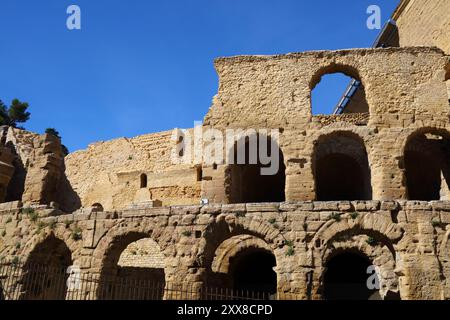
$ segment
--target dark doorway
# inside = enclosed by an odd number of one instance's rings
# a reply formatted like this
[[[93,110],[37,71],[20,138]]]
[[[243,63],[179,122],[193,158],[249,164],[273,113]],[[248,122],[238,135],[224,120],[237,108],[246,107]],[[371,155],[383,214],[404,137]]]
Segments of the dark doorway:
[[[275,258],[273,254],[261,249],[249,249],[238,254],[231,262],[230,273],[233,279],[233,288],[236,290],[241,290],[253,292],[263,293],[271,295],[277,293],[277,276],[273,268],[276,264]]]
[[[368,196],[365,192],[364,187],[364,175],[358,163],[352,157],[342,154],[331,154],[319,160],[317,164],[317,181],[319,182],[317,188],[317,198],[322,201],[355,200],[364,200],[368,198]]]
[[[141,174],[140,177],[140,188],[146,188],[147,186],[147,175],[145,174]]]
[[[362,200],[371,200],[372,196],[371,177],[367,154],[362,140],[356,135],[346,132],[340,132],[321,138],[317,143],[314,150],[314,175],[316,187],[316,200],[321,201]]]
[[[368,258],[360,254],[347,252],[334,256],[326,265],[326,269],[323,280],[324,290],[323,294],[326,300],[364,300],[375,299],[379,297],[378,290],[370,290],[367,285],[367,281],[370,275],[367,270],[371,263]]]
[[[22,280],[24,289],[21,298],[27,300],[65,300],[67,292],[67,280],[69,276],[68,267],[72,265],[71,252],[64,242],[52,235],[48,237],[45,241],[37,245],[30,255],[24,266],[24,274]]]
[[[404,154],[408,200],[421,200],[425,201],[438,200],[442,198],[446,198],[448,191],[448,187],[450,184],[450,139],[446,135],[431,134],[418,134],[412,137],[408,142],[405,148],[405,156]]]
[[[230,203],[273,202],[281,202],[285,201],[285,167],[283,154],[275,141],[269,137],[259,135],[256,140],[246,139],[242,147],[235,146],[233,164],[229,166],[229,173],[230,184],[228,193]],[[278,162],[277,170],[272,174],[265,174],[261,171],[270,167],[274,163],[263,164],[259,156],[260,148],[260,143],[267,143],[268,156]],[[245,163],[241,164],[238,163],[238,153],[245,154]],[[257,147],[253,148],[250,144],[250,141],[256,142]],[[249,160],[253,157],[255,157],[256,162]],[[276,154],[272,155],[271,150],[275,150]]]

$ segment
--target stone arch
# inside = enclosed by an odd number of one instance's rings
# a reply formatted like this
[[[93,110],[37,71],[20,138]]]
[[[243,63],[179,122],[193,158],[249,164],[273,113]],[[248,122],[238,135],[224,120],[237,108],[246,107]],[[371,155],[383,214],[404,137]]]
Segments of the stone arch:
[[[347,95],[348,103],[346,106],[346,111],[344,110],[345,113],[369,113],[369,107],[366,96],[364,83],[357,68],[351,65],[331,63],[331,64],[322,67],[313,74],[309,83],[310,95],[310,111],[312,114],[312,92],[325,75],[341,73],[348,77],[353,78],[349,84]],[[342,92],[343,96],[347,92]],[[350,100],[354,98],[354,101]]]
[[[160,230],[153,225],[148,225],[144,222],[121,223],[112,228],[103,236],[94,252],[94,267],[100,271],[99,280],[99,285],[97,289],[97,299],[130,299],[130,295],[131,284],[133,281],[136,288],[133,292],[133,297],[140,299],[162,299],[164,294],[164,289],[166,281],[166,265],[165,256],[163,250],[159,244]],[[146,254],[156,254],[156,259],[132,259],[132,261],[123,257],[125,252],[134,250],[130,246],[139,246],[139,241],[147,240],[152,247],[150,252],[145,251]],[[133,263],[139,261],[139,263]]]
[[[230,150],[227,150],[227,158],[229,164],[226,171],[226,192],[229,203],[272,202],[283,202],[285,199],[285,189],[286,181],[284,155],[277,141],[273,137],[253,132],[239,138]],[[266,165],[260,158],[260,148],[263,143],[267,143],[267,152],[270,151],[270,158],[272,162]],[[269,170],[264,173],[263,170]],[[269,156],[269,152],[265,153]]]
[[[98,212],[103,212],[104,210],[103,206],[102,204],[97,202],[97,203],[92,204],[92,206],[91,206],[93,210],[93,211]]]
[[[376,276],[379,286],[376,290],[367,290],[372,299],[386,299],[399,294],[399,281],[395,271],[396,267],[396,259],[395,255],[386,244],[370,238],[365,234],[358,234],[350,237],[345,235],[345,236],[335,239],[332,244],[325,249],[322,254],[322,259],[321,263],[323,267],[321,274],[321,286],[320,290],[324,295],[327,268],[331,259],[342,254],[352,253],[360,256],[370,263],[360,272],[366,277],[362,278],[366,280],[371,276]],[[371,265],[374,266],[374,270],[369,273],[367,267]],[[373,280],[372,284],[376,284]]]
[[[423,200],[427,201],[434,200],[446,200],[450,199],[450,133],[447,129],[431,128],[421,128],[408,136],[403,147],[403,161],[400,162],[401,169],[404,169],[404,179],[406,187],[407,198],[411,200]]]
[[[320,249],[327,245],[329,242],[343,234],[357,234],[364,233],[368,235],[373,236],[386,244],[391,246],[399,241],[403,236],[403,229],[398,225],[391,222],[391,220],[381,215],[374,213],[367,213],[354,219],[347,215],[341,218],[341,221],[338,222],[332,219],[325,223],[318,231],[310,243],[310,249]],[[395,251],[392,247],[391,251]]]
[[[222,242],[216,250],[217,253],[214,258],[211,268],[213,272],[227,273],[229,271],[230,263],[230,259],[241,251],[251,248],[259,248],[271,252],[272,250],[270,246],[263,240],[257,237],[245,234],[241,235],[234,236]]]
[[[403,236],[403,232],[402,228],[392,222],[387,218],[377,214],[372,213],[368,213],[354,219],[348,215],[344,215],[339,222],[331,220],[324,224],[318,231],[315,236],[309,244],[309,250],[315,269],[314,275],[316,286],[315,290],[318,294],[318,297],[322,297],[323,289],[323,278],[327,262],[332,256],[342,252],[350,251],[365,255],[375,266],[381,286],[380,293],[381,297],[384,298],[389,295],[398,295],[399,291],[398,282],[398,278],[395,271],[397,258],[396,252],[394,246]]]
[[[211,269],[222,287],[238,290],[242,290],[261,294],[274,295],[277,291],[277,275],[274,269],[276,265],[276,259],[271,247],[263,239],[250,235],[244,234],[231,237],[221,243],[216,250]]]
[[[322,77],[327,74],[338,73],[342,73],[346,75],[355,79],[361,80],[361,78],[358,70],[356,67],[346,64],[340,64],[332,63],[328,65],[323,66],[316,71],[311,78],[309,85],[310,90],[313,90],[315,86],[319,83]]]
[[[258,238],[265,242],[267,247],[273,251],[278,261],[281,256],[286,240],[279,230],[274,228],[273,226],[254,217],[239,217],[234,214],[222,214],[218,216],[208,225],[200,242],[197,258],[197,265],[206,269],[211,270],[216,250],[224,241],[233,237],[233,236],[246,235]]]
[[[57,300],[65,300],[67,293],[67,289],[66,282],[68,278],[67,268],[73,264],[72,253],[65,241],[58,237],[52,232],[39,242],[33,246],[27,246],[32,249],[27,253],[25,253],[26,259],[23,268],[23,274],[21,278],[22,288],[23,293],[20,299],[31,300],[40,300],[44,299]]]
[[[312,161],[312,169],[314,178],[316,193],[316,199],[324,201],[337,200],[372,200],[371,172],[368,157],[364,141],[360,136],[350,131],[334,131],[321,136],[314,142]]]
[[[250,237],[254,241],[246,241],[246,246],[251,243],[258,244],[260,249],[273,253],[276,262],[282,261],[285,254],[286,246],[286,240],[280,232],[271,225],[255,217],[239,217],[232,213],[228,214],[221,214],[214,219],[207,227],[199,244],[199,248],[195,265],[203,270],[203,284],[208,287],[213,287],[223,285],[223,279],[212,270],[214,264],[214,268],[218,267],[220,264],[214,262],[215,255],[220,245],[225,242],[231,244],[234,240],[227,240],[237,236]],[[230,248],[230,253],[233,252]],[[226,254],[222,259],[227,256]]]
[[[273,226],[257,217],[238,216],[234,213],[228,214],[220,214],[211,222],[207,226],[200,241],[195,264],[197,268],[202,269],[202,281],[204,286],[211,287],[223,286],[224,280],[222,276],[212,270],[214,264],[215,271],[219,270],[218,266],[222,264],[214,262],[215,255],[220,245],[228,240],[228,244],[233,244],[237,236],[248,237],[249,241],[245,241],[245,246],[250,245],[246,248],[251,250],[250,243],[258,244],[259,252],[265,252],[273,255],[277,267],[273,268],[277,275],[277,290],[279,291],[288,285],[280,273],[278,263],[281,263],[286,256],[287,244],[286,238],[276,229]],[[224,255],[221,259],[225,258],[231,255]],[[229,253],[234,252],[230,248]],[[245,254],[245,251],[239,251]]]

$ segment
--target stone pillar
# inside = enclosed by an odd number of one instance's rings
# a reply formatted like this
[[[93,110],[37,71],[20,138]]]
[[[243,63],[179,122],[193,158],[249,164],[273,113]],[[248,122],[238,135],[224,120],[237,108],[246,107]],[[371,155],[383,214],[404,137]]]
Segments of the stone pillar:
[[[57,187],[60,179],[64,173],[64,164],[60,140],[56,137],[48,134],[36,137],[34,140],[35,153],[32,165],[29,165],[25,182],[25,189],[22,198],[22,202],[25,204],[36,203],[43,204],[47,204],[58,199],[58,192]]]
[[[203,173],[201,191],[201,199],[208,199],[210,204],[217,203],[228,203],[228,195],[230,186],[230,182],[227,176],[227,170],[228,166],[224,165],[216,165],[218,166],[203,167]]]

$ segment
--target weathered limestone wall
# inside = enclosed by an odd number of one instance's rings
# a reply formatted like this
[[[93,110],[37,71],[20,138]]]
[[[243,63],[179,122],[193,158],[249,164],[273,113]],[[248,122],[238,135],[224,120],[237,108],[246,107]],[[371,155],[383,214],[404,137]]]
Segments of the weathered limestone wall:
[[[173,164],[171,160],[171,153],[176,143],[171,140],[172,131],[159,133],[145,135],[129,139],[123,138],[105,142],[100,142],[90,145],[87,150],[75,152],[66,157],[66,172],[68,179],[80,198],[83,207],[89,207],[96,203],[100,203],[105,210],[122,209],[134,203],[152,200],[162,201],[162,205],[183,204],[199,204],[201,183],[197,179],[197,172],[194,165]],[[147,174],[147,187],[140,188],[140,174]]]
[[[410,46],[435,46],[442,49],[446,54],[450,54],[450,20],[447,13],[450,12],[450,2],[446,0],[402,0],[392,17],[396,22],[398,34],[396,38],[398,38],[398,43],[392,45],[405,47]],[[448,98],[450,102],[450,81],[447,75],[447,84]]]
[[[264,127],[277,128],[281,126],[285,129],[307,125],[312,119],[310,97],[311,90],[325,73],[342,72],[363,82],[370,111],[369,126],[392,127],[402,127],[418,121],[428,119],[445,120],[448,115],[447,100],[445,92],[445,68],[448,60],[440,50],[429,48],[389,48],[387,49],[362,49],[297,53],[274,56],[241,56],[217,59],[215,63],[219,78],[219,91],[211,108],[205,118],[205,125],[241,128],[253,127],[258,128]]]
[[[403,47],[414,46],[435,46],[442,49],[448,54],[450,54],[450,20],[448,14],[450,11],[450,2],[447,0],[403,0],[392,17],[396,22],[399,32],[399,45]]]
[[[64,163],[60,140],[56,137],[48,134],[40,135],[23,130],[10,127],[7,130],[2,142],[10,151],[14,156],[12,163],[14,166],[14,173],[8,185],[6,200],[9,201],[20,200],[26,204],[48,204],[53,201],[60,202],[60,194],[57,187],[63,183],[64,177]]]
[[[247,56],[216,59],[216,67],[220,80],[219,91],[204,121],[204,131],[210,127],[221,130],[230,128],[243,129],[251,128],[280,129],[280,147],[283,153],[286,169],[286,199],[294,201],[316,199],[314,178],[314,146],[323,136],[353,133],[361,138],[367,150],[371,172],[373,199],[407,199],[407,193],[402,165],[405,144],[411,135],[425,128],[432,130],[449,130],[448,98],[444,81],[448,59],[440,50],[431,48],[390,48],[311,52],[274,56]],[[127,139],[123,138],[91,145],[87,150],[75,152],[66,158],[66,173],[71,186],[77,194],[83,207],[88,207],[98,203],[106,210],[120,210],[133,204],[151,200],[156,201],[155,205],[182,205],[197,204],[201,198],[207,198],[212,203],[227,203],[229,198],[229,167],[219,162],[216,168],[203,164],[201,177],[195,164],[173,164],[170,157],[176,143],[171,138],[173,132],[169,131]],[[362,81],[370,113],[345,114],[341,116],[311,116],[310,93],[323,74],[341,72]],[[140,174],[147,174],[148,187],[140,188]]]
[[[132,243],[124,250],[120,256],[118,263],[119,266],[129,267],[150,268],[164,268],[164,256],[161,252],[159,247],[157,243],[151,239],[145,238]]]
[[[377,268],[382,286],[380,292],[382,296],[388,292],[399,292],[402,299],[450,299],[450,258],[449,236],[450,218],[450,203],[446,201],[421,202],[407,201],[342,201],[338,202],[309,202],[221,205],[151,208],[136,210],[127,210],[115,213],[81,213],[68,215],[52,216],[57,211],[50,209],[37,210],[38,219],[31,219],[32,214],[8,208],[0,214],[0,256],[12,261],[16,256],[31,264],[36,256],[32,254],[37,247],[41,255],[51,257],[56,247],[52,245],[57,238],[70,249],[70,260],[85,272],[96,274],[105,274],[132,242],[148,237],[156,242],[161,252],[149,254],[163,258],[165,281],[182,285],[218,285],[219,276],[229,274],[230,261],[238,254],[255,247],[271,251],[276,259],[276,266],[278,294],[285,299],[321,299],[324,269],[329,257],[343,250],[356,250],[367,256]],[[76,232],[81,232],[78,237],[73,237]]]
[[[216,64],[220,82],[219,91],[204,121],[204,126],[224,130],[228,128],[255,129],[263,128],[280,129],[280,147],[283,153],[286,167],[286,200],[315,200],[316,194],[314,182],[313,155],[314,145],[324,136],[348,132],[353,133],[362,139],[367,150],[371,172],[373,199],[407,199],[407,194],[402,166],[404,147],[410,135],[425,128],[431,128],[449,130],[449,112],[445,81],[445,69],[448,59],[440,50],[431,48],[391,48],[387,49],[361,49],[353,50],[313,52],[275,56],[245,56],[217,59]],[[337,117],[311,116],[310,93],[323,74],[341,72],[363,82],[370,113],[366,126],[362,121],[323,121]],[[211,175],[213,180],[204,183],[203,196],[223,204],[227,200],[226,194],[216,192],[227,185],[226,165],[219,166]],[[348,119],[354,119],[352,114]]]

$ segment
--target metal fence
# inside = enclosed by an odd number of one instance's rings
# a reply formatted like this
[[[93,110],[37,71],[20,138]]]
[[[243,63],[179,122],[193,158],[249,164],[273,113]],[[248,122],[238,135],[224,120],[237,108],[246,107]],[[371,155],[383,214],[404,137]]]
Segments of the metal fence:
[[[259,292],[248,290],[237,290],[228,288],[208,287],[185,283],[181,284],[156,282],[142,278],[124,277],[109,277],[88,273],[83,273],[71,267],[58,267],[46,265],[35,265],[15,263],[0,263],[0,300],[272,300],[276,297],[268,292]]]

